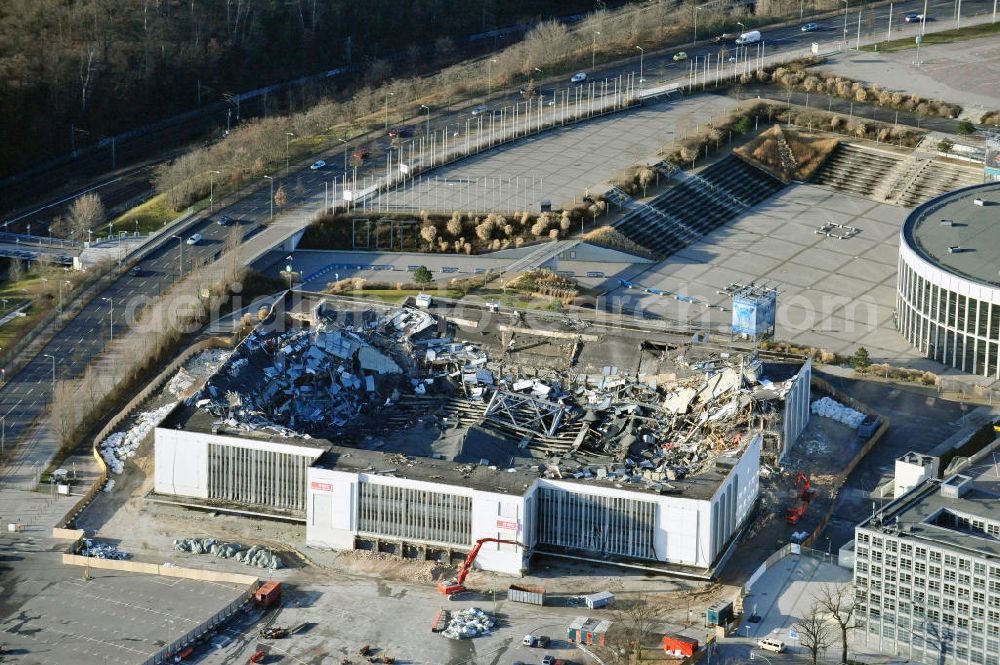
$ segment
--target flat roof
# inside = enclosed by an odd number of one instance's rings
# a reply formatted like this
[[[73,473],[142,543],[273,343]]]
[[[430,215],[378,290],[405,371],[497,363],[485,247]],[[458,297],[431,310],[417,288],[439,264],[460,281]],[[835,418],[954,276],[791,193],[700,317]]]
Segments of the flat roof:
[[[1000,448],[999,439],[974,457],[969,465],[943,481],[927,480],[910,493],[890,504],[874,518],[869,517],[858,526],[870,530],[887,530],[904,538],[927,541],[940,546],[965,552],[969,555],[1000,559],[1000,538],[982,532],[938,524],[936,518],[944,509],[966,517],[977,517],[996,522],[1000,521],[1000,469],[993,460],[992,452]],[[958,484],[965,478],[969,478],[964,493],[957,497],[944,496],[941,492],[942,486]]]
[[[916,208],[905,221],[903,227],[903,239],[909,246],[926,260],[955,275],[987,286],[1000,288],[1000,181],[959,189],[931,200]],[[977,206],[972,202],[977,198],[984,199],[986,206]],[[949,253],[949,247],[958,247],[957,251]],[[951,221],[951,225],[945,224],[941,220]]]
[[[478,490],[522,495],[539,477],[561,482],[607,488],[614,487],[626,491],[652,495],[677,496],[697,500],[709,500],[730,471],[713,465],[707,470],[680,480],[664,481],[660,490],[645,482],[597,480],[596,469],[612,467],[610,460],[595,460],[579,467],[590,471],[590,476],[583,478],[576,478],[566,472],[561,478],[546,473],[547,461],[542,459],[516,460],[514,466],[486,465],[470,462],[459,463],[454,461],[402,454],[397,452],[353,448],[331,444],[328,450],[313,462],[312,467],[355,473],[365,473],[466,487]]]

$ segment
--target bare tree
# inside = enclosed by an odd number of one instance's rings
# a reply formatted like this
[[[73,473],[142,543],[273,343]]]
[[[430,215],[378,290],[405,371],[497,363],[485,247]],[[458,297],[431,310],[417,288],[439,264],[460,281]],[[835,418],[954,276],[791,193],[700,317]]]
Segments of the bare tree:
[[[816,600],[820,608],[836,623],[840,630],[842,648],[841,663],[847,663],[848,633],[854,626],[855,599],[852,584],[824,584],[821,588]]]
[[[68,229],[72,238],[80,240],[86,238],[88,230],[98,227],[105,221],[105,210],[100,198],[97,194],[83,194],[75,200],[69,209],[68,218]]]
[[[641,661],[642,645],[661,620],[655,607],[651,605],[647,597],[641,595],[634,599],[617,601],[620,608],[614,612],[614,621],[619,624],[619,628],[612,640],[616,661],[621,663],[636,662]]]
[[[17,282],[23,279],[25,274],[25,266],[23,260],[19,259],[14,259],[10,261],[8,272],[8,278],[11,283]]]
[[[793,624],[800,635],[800,642],[811,654],[813,665],[816,665],[819,652],[832,645],[833,640],[830,634],[829,620],[825,615],[822,606],[817,602],[810,607],[805,617],[800,619]]]

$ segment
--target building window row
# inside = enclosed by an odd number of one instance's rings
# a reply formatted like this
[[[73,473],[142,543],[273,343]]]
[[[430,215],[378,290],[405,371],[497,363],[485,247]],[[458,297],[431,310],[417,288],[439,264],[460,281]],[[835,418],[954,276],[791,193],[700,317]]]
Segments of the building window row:
[[[899,267],[897,303],[897,325],[903,336],[925,356],[967,372],[1000,378],[1000,306],[956,293],[931,283],[916,273],[901,257]]]

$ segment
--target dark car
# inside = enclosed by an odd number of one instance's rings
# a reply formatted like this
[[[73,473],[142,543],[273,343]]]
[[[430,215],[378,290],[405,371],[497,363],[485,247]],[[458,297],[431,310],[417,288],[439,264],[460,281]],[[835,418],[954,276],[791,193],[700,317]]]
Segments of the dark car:
[[[221,226],[226,226],[230,225],[233,221],[231,217],[227,215],[221,215],[217,220],[217,224]]]
[[[403,138],[407,137],[411,135],[409,128],[403,127],[394,127],[389,130],[388,134],[390,138]]]
[[[731,43],[736,41],[738,34],[724,33],[716,37],[713,40],[714,43]]]
[[[363,147],[358,149],[353,152],[352,157],[356,159],[366,159],[370,156],[370,151],[368,147]]]

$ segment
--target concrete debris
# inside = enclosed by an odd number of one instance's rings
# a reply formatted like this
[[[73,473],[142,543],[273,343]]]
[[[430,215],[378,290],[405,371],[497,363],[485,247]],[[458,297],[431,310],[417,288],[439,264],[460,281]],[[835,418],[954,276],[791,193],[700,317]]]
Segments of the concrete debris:
[[[176,397],[181,398],[186,397],[193,386],[199,381],[208,377],[217,372],[229,357],[231,351],[223,349],[210,349],[197,354],[190,359],[167,384],[167,390]]]
[[[826,396],[812,403],[811,408],[811,413],[817,415],[825,416],[847,425],[853,429],[857,429],[865,418],[865,414],[844,405],[830,397]]]
[[[213,433],[237,432],[242,436],[326,439],[376,450],[401,431],[435,429],[442,433],[476,424],[518,443],[507,449],[472,446],[465,461],[488,460],[487,468],[510,469],[526,459],[547,476],[638,487],[661,493],[679,492],[677,483],[698,474],[716,470],[719,457],[737,455],[757,431],[781,432],[781,407],[775,404],[793,387],[795,379],[773,381],[764,376],[764,366],[753,353],[727,352],[696,346],[643,351],[648,374],[592,363],[593,373],[573,372],[578,345],[519,332],[514,350],[512,337],[482,335],[482,345],[456,339],[453,325],[422,310],[406,306],[378,311],[361,306],[347,310],[318,308],[307,326],[278,332],[262,326],[249,334],[215,375],[184,403],[210,415]],[[465,443],[450,452],[435,449],[420,453],[445,459],[460,459]],[[518,364],[535,349],[545,357],[542,363]]]
[[[454,612],[442,635],[451,639],[469,639],[489,635],[496,625],[493,617],[488,613],[475,607]]]
[[[127,559],[130,555],[126,552],[119,549],[117,545],[102,542],[89,539],[83,539],[80,546],[79,555],[86,557],[102,559],[123,560]]]
[[[175,551],[188,552],[195,554],[210,554],[220,558],[227,558],[236,560],[246,565],[268,569],[279,569],[284,567],[280,557],[272,553],[269,548],[259,545],[255,545],[244,551],[242,545],[235,543],[225,543],[212,538],[175,539],[174,546]]]
[[[123,473],[125,460],[132,458],[143,440],[173,409],[176,404],[172,403],[152,411],[140,413],[135,419],[129,429],[111,434],[100,444],[99,451],[103,459],[113,473],[118,474]],[[105,491],[111,491],[106,486]]]

